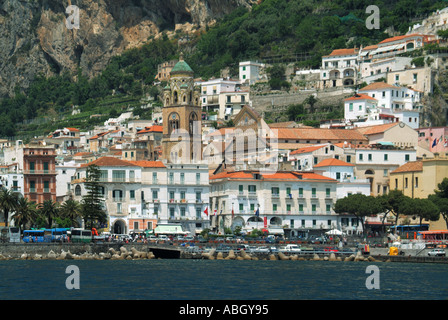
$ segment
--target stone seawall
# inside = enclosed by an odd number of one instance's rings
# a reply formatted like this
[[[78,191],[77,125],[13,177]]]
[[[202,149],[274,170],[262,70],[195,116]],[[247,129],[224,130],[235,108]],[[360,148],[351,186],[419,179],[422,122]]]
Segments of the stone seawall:
[[[129,252],[133,247],[140,251],[149,252],[149,248],[147,244],[139,243],[133,243],[129,244],[117,243],[92,244],[70,243],[39,243],[37,244],[33,243],[29,244],[25,243],[16,244],[8,243],[6,244],[0,244],[0,254],[6,257],[19,258],[25,253],[29,255],[46,255],[51,251],[57,254],[64,252],[69,252],[73,254],[80,255],[85,253],[98,254],[108,252],[110,248],[111,248],[119,252],[121,247],[125,247]]]

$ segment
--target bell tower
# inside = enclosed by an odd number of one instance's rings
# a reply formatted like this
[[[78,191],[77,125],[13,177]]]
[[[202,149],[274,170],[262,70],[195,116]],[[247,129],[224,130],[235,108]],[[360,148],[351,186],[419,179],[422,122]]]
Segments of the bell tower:
[[[181,53],[179,61],[171,71],[169,84],[163,90],[163,135],[162,144],[163,152],[162,159],[172,163],[195,163],[202,159],[201,113],[200,98],[200,88],[195,88],[193,76],[194,72],[184,60]]]

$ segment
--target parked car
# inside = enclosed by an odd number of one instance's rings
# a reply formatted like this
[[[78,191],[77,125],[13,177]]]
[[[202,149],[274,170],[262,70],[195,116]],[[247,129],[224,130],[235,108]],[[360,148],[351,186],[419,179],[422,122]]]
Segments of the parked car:
[[[273,253],[278,253],[279,251],[277,247],[273,246],[271,247],[270,248],[270,252]]]
[[[296,253],[300,253],[301,251],[300,246],[293,244],[289,244],[284,247],[280,248],[280,252]]]
[[[444,250],[442,249],[434,249],[428,252],[428,256],[446,256],[446,254]]]
[[[168,241],[171,240],[167,237],[169,236],[164,235],[159,235],[157,239],[157,240],[162,241]]]
[[[255,250],[256,253],[269,253],[270,251],[270,249],[268,247],[264,246],[259,246],[261,247],[257,247]]]

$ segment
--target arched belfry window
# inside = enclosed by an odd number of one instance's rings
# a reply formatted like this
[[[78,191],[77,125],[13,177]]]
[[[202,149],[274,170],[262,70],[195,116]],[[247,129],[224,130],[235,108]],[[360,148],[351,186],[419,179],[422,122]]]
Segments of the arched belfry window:
[[[189,128],[190,134],[193,134],[194,124],[197,120],[198,122],[198,117],[196,113],[194,112],[193,111],[190,115],[189,120]]]
[[[169,132],[171,133],[175,130],[179,129],[179,119],[180,119],[178,114],[176,113],[171,113],[169,116],[168,122],[169,126]]]
[[[176,91],[174,91],[174,104],[177,104],[178,102],[178,92]]]

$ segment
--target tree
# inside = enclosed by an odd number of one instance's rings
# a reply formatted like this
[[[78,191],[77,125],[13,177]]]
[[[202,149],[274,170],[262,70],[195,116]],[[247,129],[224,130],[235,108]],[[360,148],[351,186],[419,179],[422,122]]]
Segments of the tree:
[[[403,214],[410,216],[418,216],[420,220],[420,226],[423,219],[432,221],[436,221],[440,218],[440,213],[439,209],[436,204],[434,204],[431,200],[427,199],[415,198],[411,198],[402,202],[401,206],[401,210]]]
[[[42,203],[38,205],[38,211],[40,216],[45,220],[46,220],[48,228],[52,228],[53,222],[54,219],[58,217],[59,213],[59,207],[58,203],[55,202],[50,199],[51,200],[46,200]]]
[[[444,219],[448,229],[448,178],[444,178],[441,183],[438,184],[438,189],[434,190],[436,194],[429,195],[428,199],[432,201],[438,208],[440,213]]]
[[[71,223],[71,225],[75,227],[79,227],[79,219],[83,217],[82,216],[81,206],[79,202],[72,199],[67,199],[61,206],[61,218],[68,219]]]
[[[0,191],[0,207],[2,211],[4,216],[5,226],[8,226],[9,214],[14,211],[16,210],[18,198],[17,193],[3,187],[2,187]]]
[[[368,216],[375,215],[382,212],[383,208],[381,203],[378,198],[372,196],[368,196],[361,194],[353,194],[346,197],[337,200],[335,204],[334,211],[339,214],[348,214],[353,215],[357,217],[357,219],[361,221],[362,225],[363,233],[365,230],[365,217]]]
[[[100,177],[100,171],[97,165],[89,165],[87,168],[85,186],[87,193],[82,199],[81,204],[81,208],[82,216],[84,220],[86,225],[89,225],[90,230],[96,222],[101,224],[107,222],[107,215],[103,209],[101,197],[101,187],[99,183]]]
[[[399,190],[392,190],[386,195],[379,196],[378,198],[383,208],[384,211],[383,224],[389,212],[390,213],[395,216],[395,225],[397,225],[399,217],[401,210],[405,204],[410,198],[406,196]],[[396,228],[395,231],[396,233]]]
[[[27,224],[32,223],[36,217],[37,209],[36,203],[28,200],[28,199],[22,196],[18,198],[17,207],[15,212],[12,217],[14,218],[15,224],[17,226],[23,227],[22,228],[22,230],[26,229]]]
[[[315,112],[315,105],[318,101],[316,97],[313,95],[309,95],[304,101],[305,104],[309,105],[310,114]]]

